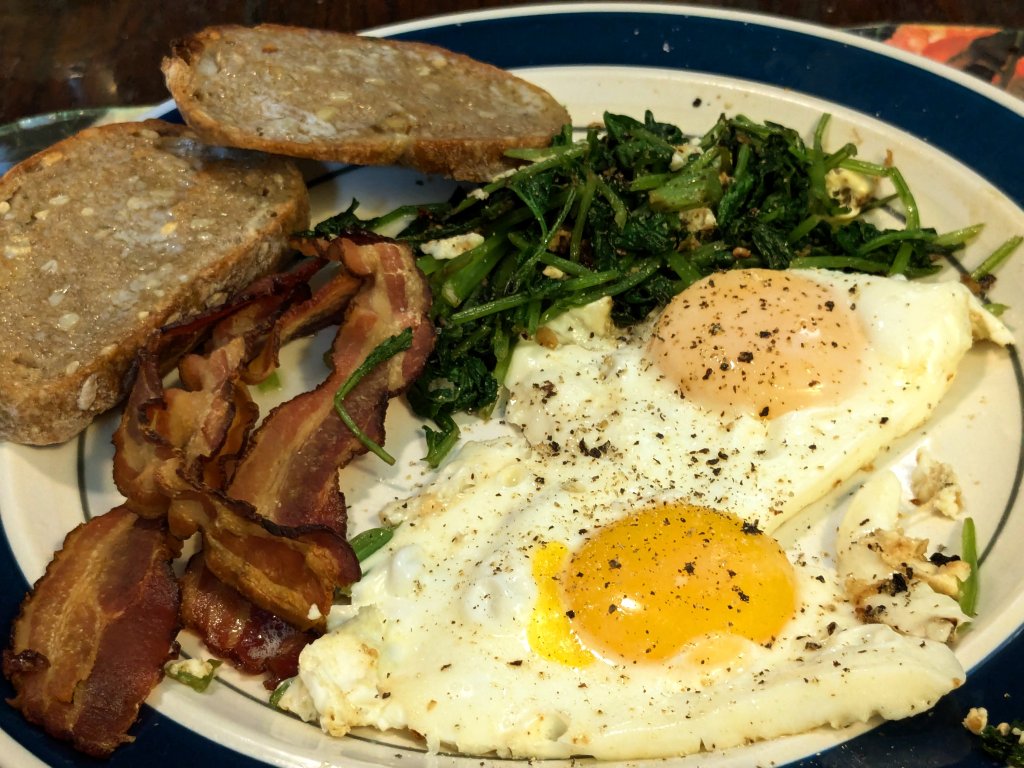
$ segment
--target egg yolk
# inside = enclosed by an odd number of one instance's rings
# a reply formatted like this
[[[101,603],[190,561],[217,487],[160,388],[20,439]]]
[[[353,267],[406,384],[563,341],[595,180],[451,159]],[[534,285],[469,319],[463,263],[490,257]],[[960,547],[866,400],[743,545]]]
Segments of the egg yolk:
[[[528,630],[529,642],[534,651],[543,658],[573,667],[583,667],[595,661],[595,655],[583,647],[579,639],[572,631],[570,621],[562,602],[559,585],[568,555],[568,548],[560,542],[547,542],[534,552],[532,560],[532,574],[538,589],[538,597],[532,613]]]
[[[771,419],[788,411],[838,402],[861,383],[860,368],[868,341],[855,309],[855,296],[835,294],[831,289],[798,274],[764,269],[731,270],[704,278],[677,295],[661,314],[647,348],[647,355],[686,397],[710,410],[749,414]]]
[[[583,647],[610,661],[654,662],[676,656],[689,645],[709,635],[738,636],[762,645],[770,644],[795,612],[797,601],[793,567],[776,541],[732,515],[689,505],[667,505],[644,509],[598,530],[568,559],[559,579],[562,610]]]

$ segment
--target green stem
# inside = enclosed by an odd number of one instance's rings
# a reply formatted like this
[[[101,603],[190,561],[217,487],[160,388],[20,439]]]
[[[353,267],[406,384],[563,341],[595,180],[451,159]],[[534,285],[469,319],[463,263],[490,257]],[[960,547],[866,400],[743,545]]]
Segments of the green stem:
[[[334,407],[341,420],[368,450],[390,465],[395,464],[395,459],[361,429],[350,416],[344,406],[344,400],[347,396],[364,377],[379,365],[397,354],[410,348],[412,344],[412,328],[407,328],[399,333],[382,341],[351,374],[334,395]]]
[[[1024,242],[1024,237],[1018,235],[1010,238],[991,253],[975,270],[971,272],[971,277],[976,281],[981,279],[990,274],[1012,255],[1015,250]]]

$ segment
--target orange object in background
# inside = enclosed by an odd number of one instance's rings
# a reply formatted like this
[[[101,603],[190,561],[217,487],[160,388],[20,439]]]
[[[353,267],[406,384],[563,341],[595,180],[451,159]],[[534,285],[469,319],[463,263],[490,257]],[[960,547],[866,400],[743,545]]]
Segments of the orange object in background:
[[[883,38],[887,44],[957,68],[977,76],[1019,97],[1024,98],[1024,30],[1003,29],[990,27],[902,24],[894,27],[888,37]]]
[[[954,56],[962,52],[976,39],[994,35],[1001,31],[997,27],[961,27],[942,25],[899,25],[887,42],[891,45],[945,63],[949,62]]]

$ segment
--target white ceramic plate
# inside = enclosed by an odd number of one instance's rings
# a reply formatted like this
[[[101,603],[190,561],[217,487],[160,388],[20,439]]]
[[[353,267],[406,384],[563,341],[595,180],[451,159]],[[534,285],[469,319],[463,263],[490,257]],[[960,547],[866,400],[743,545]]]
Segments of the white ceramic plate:
[[[1009,235],[1024,233],[1024,172],[1014,136],[1024,135],[1024,109],[1008,97],[965,76],[848,35],[771,18],[668,6],[620,4],[549,6],[439,18],[377,32],[437,43],[517,70],[567,103],[576,125],[586,125],[608,110],[641,117],[645,109],[695,135],[704,132],[722,112],[781,122],[808,134],[823,111],[833,114],[826,145],[856,142],[862,158],[881,161],[889,151],[917,194],[924,223],[945,231],[983,220],[987,227],[963,258],[972,267]],[[927,427],[903,439],[875,464],[905,474],[918,447],[925,445],[958,470],[985,556],[979,620],[956,649],[971,674],[969,684],[942,701],[932,714],[868,731],[868,727],[819,732],[720,754],[669,762],[671,766],[779,764],[791,761],[804,766],[899,764],[907,766],[988,764],[959,722],[970,706],[987,705],[996,717],[1024,716],[1003,693],[1024,695],[1020,658],[1024,642],[1015,640],[1024,621],[1024,572],[1015,543],[1024,538],[1024,515],[1016,508],[1022,457],[1022,384],[1016,353],[984,345],[970,352],[952,391]],[[157,687],[136,731],[137,742],[115,753],[110,765],[178,765],[187,757],[205,764],[305,766],[341,765],[478,766],[492,762],[448,756],[432,757],[402,738],[370,733],[333,741],[314,727],[268,708],[260,683],[227,670],[203,696],[169,680]],[[39,577],[67,530],[119,501],[110,476],[114,417],[107,417],[70,444],[43,450],[0,443],[0,517],[7,549],[0,546],[1,620],[11,619],[27,584]],[[340,210],[357,197],[365,214],[382,212],[397,204],[447,196],[448,183],[395,169],[348,169],[324,176],[328,168],[310,166],[315,220]],[[389,449],[402,451],[394,470],[366,457],[347,469],[343,483],[357,526],[368,525],[382,503],[405,493],[423,478],[419,426],[400,403],[389,416]],[[26,725],[12,709],[0,710],[5,739],[4,765],[94,764]],[[283,359],[284,397],[312,386],[320,372],[317,362],[329,335],[290,345]],[[1002,269],[994,299],[1012,305],[1004,320],[1019,328],[1024,267],[1019,258]],[[958,550],[958,526],[922,523],[922,532]],[[784,530],[786,537],[820,537],[822,516]],[[844,500],[850,483],[819,505],[823,514]],[[183,635],[184,651],[203,656],[199,643]],[[941,279],[958,278],[951,267]]]

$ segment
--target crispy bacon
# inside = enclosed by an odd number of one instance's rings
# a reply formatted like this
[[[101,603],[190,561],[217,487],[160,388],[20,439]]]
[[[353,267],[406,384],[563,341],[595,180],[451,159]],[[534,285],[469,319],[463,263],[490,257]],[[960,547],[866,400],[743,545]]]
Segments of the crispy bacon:
[[[430,294],[425,281],[415,266],[410,249],[394,241],[370,240],[361,243],[345,238],[327,240],[310,238],[299,242],[303,250],[340,262],[345,269],[364,280],[362,289],[353,300],[332,348],[332,374],[318,387],[272,410],[256,433],[229,487],[230,496],[250,502],[259,514],[276,523],[290,526],[314,523],[329,527],[344,535],[346,511],[336,477],[336,470],[367,449],[341,421],[333,405],[334,394],[374,348],[391,336],[411,328],[414,342],[409,350],[395,356],[359,384],[347,397],[345,407],[360,427],[377,443],[383,442],[385,413],[388,399],[405,390],[422,369],[433,344],[433,329],[429,321]]]
[[[198,633],[215,654],[232,662],[237,667],[252,674],[269,673],[263,684],[269,689],[275,688],[280,681],[297,674],[299,652],[316,637],[315,633],[298,630],[277,616],[255,606],[235,590],[216,578],[205,565],[203,554],[199,553],[191,558],[181,580],[182,592],[181,618],[184,626]]]
[[[180,542],[201,530],[203,550],[183,581],[188,597],[184,616],[213,649],[244,669],[269,673],[269,685],[295,672],[299,650],[322,628],[336,588],[359,578],[359,565],[346,538],[346,511],[335,473],[365,448],[344,425],[333,408],[334,393],[380,342],[408,328],[414,333],[411,348],[377,367],[347,397],[344,405],[361,429],[381,443],[387,399],[405,389],[422,368],[433,342],[428,289],[407,248],[386,240],[304,240],[303,247],[317,256],[290,273],[260,280],[231,305],[185,324],[164,329],[139,356],[136,381],[115,439],[115,482],[127,499],[124,505],[72,532],[23,608],[2,663],[18,694],[13,702],[30,719],[93,755],[106,755],[123,741],[143,699],[160,678],[178,626],[179,593],[170,566]],[[245,385],[262,379],[276,367],[280,344],[345,316],[331,352],[332,372],[322,386],[273,411],[254,433],[257,411]],[[161,360],[168,349],[178,356],[208,336],[202,352],[184,355],[179,365],[180,387],[163,388]],[[308,280],[329,260],[337,261],[333,275],[314,293]]]
[[[115,436],[114,481],[135,512],[152,518],[165,515],[169,498],[155,483],[155,473],[162,462],[174,459],[187,449],[190,465],[204,459],[216,463],[209,472],[229,472],[231,460],[240,452],[258,414],[245,388],[237,385],[238,367],[249,362],[261,340],[265,340],[275,320],[295,302],[309,299],[308,280],[326,261],[310,259],[288,273],[260,278],[228,305],[187,321],[161,330],[141,350],[135,366],[135,381]],[[162,382],[163,362],[170,353],[176,360],[213,329],[209,355],[183,356],[179,365],[185,388],[165,392]],[[178,400],[178,407],[170,409],[168,400]],[[276,349],[266,354],[276,359]],[[202,475],[206,467],[194,468]]]
[[[323,627],[322,615],[310,618],[311,605],[326,615],[336,586],[358,579],[359,567],[346,540],[346,510],[336,471],[367,449],[340,420],[333,406],[334,393],[380,342],[406,328],[413,329],[413,346],[364,378],[346,399],[346,408],[369,437],[382,443],[387,400],[405,388],[422,368],[434,338],[428,318],[430,295],[407,247],[383,240],[361,242],[308,240],[320,263],[327,259],[338,262],[338,272],[310,298],[286,309],[270,327],[263,321],[265,292],[248,291],[237,314],[219,314],[208,354],[186,356],[179,367],[183,386],[156,396],[155,356],[143,361],[150,369],[140,373],[142,407],[125,416],[122,441],[138,433],[151,442],[151,461],[133,476],[145,480],[143,495],[119,474],[119,485],[132,500],[162,495],[170,501],[170,530],[182,538],[202,529],[208,569],[258,606],[304,629]],[[275,361],[280,342],[336,318],[346,304],[347,312],[332,349],[332,373],[321,386],[275,409],[256,431],[224,494],[223,487],[251,422],[240,371],[252,360]],[[256,559],[265,563],[263,568],[250,567]]]
[[[10,648],[3,652],[3,671],[18,693],[10,702],[54,737],[72,741],[77,749],[101,758],[131,739],[126,732],[136,718],[143,701],[162,676],[163,663],[175,653],[180,593],[170,563],[176,554],[162,524],[140,518],[122,506],[75,528],[24,602],[13,627]]]
[[[159,412],[165,410],[164,391],[155,351],[150,344],[141,349],[135,364],[135,380],[124,409],[120,424],[113,437],[114,448],[113,477],[118,490],[126,497],[135,513],[150,518],[160,518],[165,516],[169,500],[157,484],[155,475],[161,464],[173,457],[175,448],[169,440],[151,427]]]
[[[191,476],[206,487],[219,488],[224,487],[245,447],[249,435],[259,416],[259,410],[245,385],[239,380],[239,370],[246,360],[246,339],[236,338],[212,350],[207,356],[188,355],[179,363],[179,374],[184,387],[165,391],[166,424],[157,430],[163,434],[178,432],[171,441],[179,447],[184,464]]]
[[[361,278],[362,288],[352,301],[332,349],[332,372],[323,384],[273,410],[256,432],[225,495],[178,493],[171,511],[171,529],[184,533],[191,525],[203,529],[207,566],[219,578],[261,607],[282,617],[299,628],[321,628],[332,601],[334,587],[359,578],[358,564],[345,541],[347,520],[344,499],[338,485],[337,471],[366,448],[340,419],[333,406],[334,393],[380,342],[409,327],[415,340],[410,351],[396,356],[360,382],[345,402],[359,427],[380,443],[388,399],[406,387],[423,366],[434,337],[428,318],[430,296],[408,248],[386,241],[357,245],[344,239],[322,244],[322,256],[339,259],[342,267]],[[268,529],[285,536],[267,538]],[[312,604],[319,610],[309,615]]]
[[[217,577],[239,591],[255,604],[280,616],[300,629],[324,629],[324,618],[332,605],[334,586],[352,583],[360,577],[358,563],[346,539],[319,526],[285,527],[277,526],[255,514],[248,504],[209,489],[190,489],[184,484],[175,494],[168,516],[172,532],[177,536],[186,536],[198,530],[202,531],[204,556],[208,567]]]
[[[291,339],[316,332],[322,328],[340,321],[349,302],[361,286],[361,281],[348,273],[337,273],[307,301],[292,307],[281,316],[271,329],[268,337],[258,354],[252,356],[243,374],[243,380],[250,384],[261,381],[278,366],[278,352],[281,346]]]
[[[404,392],[420,373],[434,345],[434,329],[428,319],[432,300],[428,284],[416,265],[410,250],[403,244],[367,233],[350,233],[346,236],[332,239],[309,237],[293,238],[291,244],[304,254],[340,262],[353,274],[373,278],[373,290],[364,297],[361,306],[384,323],[377,333],[383,338],[393,335],[408,327],[414,330],[412,347],[401,355],[396,355],[388,364],[388,390],[394,395]]]
[[[347,275],[336,276],[311,299],[307,281],[326,264],[323,259],[310,259],[286,274],[268,276],[255,282],[228,307],[219,308],[183,324],[165,328],[149,342],[138,358],[136,380],[114,439],[116,447],[113,478],[136,512],[149,516],[165,515],[169,495],[155,484],[156,471],[162,462],[172,461],[198,476],[208,487],[223,488],[259,414],[242,382],[252,383],[266,378],[276,365],[279,346],[300,334],[312,332],[338,319],[360,282]],[[207,330],[212,336],[205,354],[184,355],[178,365],[183,387],[163,390],[159,368],[163,350],[189,348]]]

